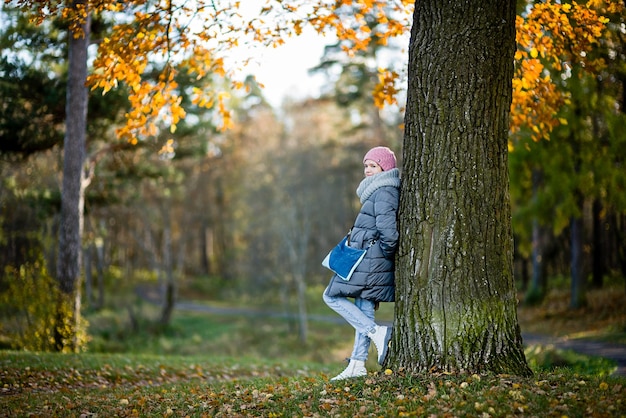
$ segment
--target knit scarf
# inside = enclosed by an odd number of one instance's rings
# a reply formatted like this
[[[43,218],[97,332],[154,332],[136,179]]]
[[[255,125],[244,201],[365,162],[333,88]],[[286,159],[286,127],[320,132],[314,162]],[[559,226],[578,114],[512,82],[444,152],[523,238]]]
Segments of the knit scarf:
[[[400,188],[400,174],[398,168],[393,168],[393,169],[370,176],[363,179],[357,188],[356,193],[360,199],[361,205],[377,190],[382,187],[389,186]]]

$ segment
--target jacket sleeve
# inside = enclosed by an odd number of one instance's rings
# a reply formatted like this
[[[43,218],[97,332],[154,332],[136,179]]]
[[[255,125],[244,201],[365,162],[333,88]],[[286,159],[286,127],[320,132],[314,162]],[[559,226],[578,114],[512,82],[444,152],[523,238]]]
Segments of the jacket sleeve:
[[[377,191],[374,202],[374,212],[379,244],[385,258],[392,259],[397,248],[399,234],[397,228],[397,214],[399,203],[399,190],[394,187],[384,187]]]

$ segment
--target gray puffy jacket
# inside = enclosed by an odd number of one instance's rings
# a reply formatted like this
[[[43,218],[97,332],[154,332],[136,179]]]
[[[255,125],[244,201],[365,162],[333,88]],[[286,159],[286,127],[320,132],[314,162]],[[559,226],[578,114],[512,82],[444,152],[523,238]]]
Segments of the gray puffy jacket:
[[[334,274],[326,291],[328,296],[358,297],[376,302],[393,302],[395,298],[395,253],[398,244],[397,213],[399,201],[400,176],[397,168],[364,178],[357,190],[362,206],[354,224],[351,235],[350,246],[358,248],[367,248],[371,241],[376,240],[368,250],[365,257],[353,274],[350,281],[345,281]]]

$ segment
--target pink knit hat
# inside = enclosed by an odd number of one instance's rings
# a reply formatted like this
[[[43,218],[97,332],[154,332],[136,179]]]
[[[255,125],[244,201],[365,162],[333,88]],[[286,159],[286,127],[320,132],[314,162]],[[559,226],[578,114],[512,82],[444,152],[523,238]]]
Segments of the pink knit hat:
[[[382,146],[378,146],[373,148],[367,152],[363,159],[363,163],[367,160],[371,160],[379,164],[383,170],[383,171],[387,171],[396,167],[397,161],[394,152],[387,147]]]

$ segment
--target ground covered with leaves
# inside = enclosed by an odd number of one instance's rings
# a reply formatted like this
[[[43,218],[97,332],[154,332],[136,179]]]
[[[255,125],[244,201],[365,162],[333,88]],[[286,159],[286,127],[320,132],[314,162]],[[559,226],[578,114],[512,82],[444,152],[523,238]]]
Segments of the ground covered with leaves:
[[[386,417],[390,416],[441,417],[626,417],[626,377],[610,375],[615,369],[614,362],[598,357],[590,357],[544,345],[528,346],[524,352],[535,375],[531,378],[497,375],[454,375],[436,374],[412,376],[395,371],[380,370],[374,361],[367,366],[371,372],[367,377],[335,383],[328,380],[346,366],[340,361],[351,352],[353,330],[347,325],[311,321],[308,343],[302,344],[285,319],[260,316],[236,317],[211,313],[178,311],[169,327],[158,332],[145,325],[137,333],[129,333],[125,309],[108,309],[94,314],[90,319],[93,341],[87,354],[65,354],[0,351],[0,417],[319,417]],[[583,309],[571,311],[564,292],[551,292],[541,306],[520,306],[519,314],[522,331],[563,338],[587,338],[623,343],[626,329],[623,288],[589,292],[589,304]],[[393,307],[383,306],[378,316],[384,319],[393,317]],[[311,303],[313,313],[322,316],[328,314],[328,308]],[[320,289],[313,289],[311,299],[321,304]],[[145,317],[151,312],[144,305]]]
[[[9,417],[46,416],[72,417],[207,416],[227,417],[340,416],[368,417],[377,416],[467,416],[500,417],[506,416],[603,417],[626,416],[626,377],[579,375],[567,369],[536,373],[532,378],[497,375],[438,375],[410,376],[388,370],[370,374],[366,377],[337,383],[329,382],[328,366],[264,362],[248,359],[211,359],[196,357],[126,355],[75,355],[2,352],[0,356],[2,391],[0,397],[0,415]]]

